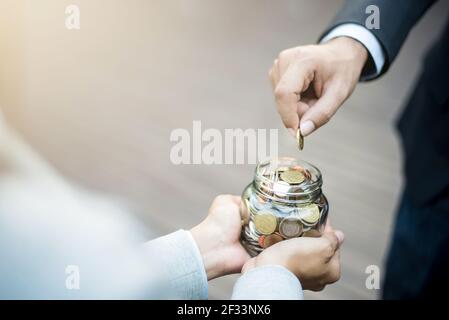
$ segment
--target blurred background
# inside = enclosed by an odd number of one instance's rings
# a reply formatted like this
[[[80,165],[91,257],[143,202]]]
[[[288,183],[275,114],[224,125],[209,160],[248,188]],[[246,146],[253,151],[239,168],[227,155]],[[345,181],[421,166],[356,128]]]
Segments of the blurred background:
[[[206,215],[210,203],[216,195],[224,193],[240,194],[253,177],[254,165],[172,165],[169,156],[173,143],[169,141],[170,132],[178,127],[192,131],[192,121],[201,119],[203,128],[249,128],[280,128],[279,154],[303,158],[321,169],[324,179],[324,191],[330,202],[332,224],[345,232],[346,238],[342,255],[342,279],[319,293],[306,293],[308,299],[376,299],[380,292],[367,289],[365,269],[370,265],[380,266],[381,276],[398,196],[401,190],[401,155],[393,124],[419,70],[421,57],[442,26],[449,3],[443,0],[432,8],[410,35],[397,60],[387,75],[374,82],[360,85],[330,123],[306,139],[304,152],[297,151],[294,141],[283,128],[276,111],[267,74],[272,62],[282,49],[315,42],[341,5],[342,1],[258,0],[233,1],[179,0],[152,1],[142,0],[39,0],[0,0],[0,107],[10,124],[37,150],[67,178],[82,186],[106,193],[125,202],[156,235],[194,226]],[[229,298],[236,275],[210,282],[210,298]],[[65,26],[65,7],[71,4],[79,5],[81,15],[81,30],[68,30]]]

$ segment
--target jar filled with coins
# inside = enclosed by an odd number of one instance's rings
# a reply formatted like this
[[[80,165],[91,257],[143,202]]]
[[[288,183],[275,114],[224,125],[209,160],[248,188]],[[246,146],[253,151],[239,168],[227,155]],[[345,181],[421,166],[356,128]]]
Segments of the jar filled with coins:
[[[241,210],[243,227],[240,241],[251,256],[256,256],[264,249],[280,241],[291,238],[305,236],[319,236],[323,231],[328,212],[328,202],[321,189],[322,183],[322,177],[320,171],[314,166],[304,161],[288,157],[281,157],[272,159],[259,163],[255,171],[254,180],[245,189],[242,195],[242,206]]]

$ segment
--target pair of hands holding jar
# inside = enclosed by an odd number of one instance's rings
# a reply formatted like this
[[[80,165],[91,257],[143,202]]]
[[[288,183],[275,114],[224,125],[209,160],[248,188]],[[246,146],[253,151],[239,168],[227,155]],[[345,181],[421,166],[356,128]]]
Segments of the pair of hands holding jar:
[[[329,121],[339,108],[354,90],[368,57],[366,49],[359,43],[351,38],[339,37],[324,44],[298,47],[282,51],[274,62],[269,74],[277,104],[278,111],[284,124],[294,136],[299,126],[304,137],[308,135]],[[209,279],[232,273],[245,272],[252,268],[265,265],[279,265],[286,268],[298,277],[304,289],[317,291],[322,290],[325,286],[338,280],[340,276],[340,247],[345,236],[341,231],[335,230],[328,223],[322,236],[316,238],[304,237],[282,241],[266,249],[258,257],[251,258],[239,242],[241,229],[240,204],[240,196],[223,195],[216,198],[213,202],[206,219],[191,230],[201,252],[207,273]]]
[[[252,268],[267,265],[277,265],[285,267],[299,279],[303,288],[316,291],[322,290],[326,285],[337,281],[340,277],[340,246],[343,242],[344,236],[342,232],[333,230],[330,224],[326,225],[323,235],[317,238],[305,237],[291,239],[280,242],[266,249],[260,254],[254,258],[250,257],[239,241],[241,232],[240,197],[231,195],[221,195],[215,198],[209,210],[208,216],[201,223],[190,230],[192,235],[196,242],[201,253],[207,276],[209,280],[225,275],[240,272],[244,273]]]

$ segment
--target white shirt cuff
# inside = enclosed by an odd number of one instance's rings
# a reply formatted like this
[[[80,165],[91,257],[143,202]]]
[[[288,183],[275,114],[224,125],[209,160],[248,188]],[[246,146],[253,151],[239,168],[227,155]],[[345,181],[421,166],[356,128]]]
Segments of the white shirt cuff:
[[[381,72],[385,62],[385,56],[383,52],[382,47],[377,38],[366,28],[360,25],[352,23],[347,23],[338,26],[333,29],[328,33],[321,39],[320,43],[323,43],[338,37],[345,36],[352,38],[360,42],[368,51],[374,62],[375,66],[376,72],[371,74],[364,74],[361,76],[361,80],[368,80],[378,76]]]

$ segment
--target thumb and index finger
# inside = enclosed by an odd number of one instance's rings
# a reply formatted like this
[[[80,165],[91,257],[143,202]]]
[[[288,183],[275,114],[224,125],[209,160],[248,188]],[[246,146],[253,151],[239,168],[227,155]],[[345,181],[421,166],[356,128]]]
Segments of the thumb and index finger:
[[[308,61],[302,62],[298,61],[290,64],[278,83],[274,91],[278,112],[285,127],[294,131],[295,135],[299,125],[300,116],[306,112],[310,107],[305,103],[300,101],[301,95],[309,86],[313,80],[315,71],[315,67],[313,61]]]
[[[338,85],[331,83],[323,88],[321,95],[312,106],[300,100],[302,95],[309,87],[315,79],[316,73],[316,63],[312,60],[304,60],[291,63],[279,82],[274,91],[278,109],[280,115],[284,126],[295,134],[299,127],[303,136],[307,136],[320,127],[327,123],[344,101],[344,97],[339,90]]]

